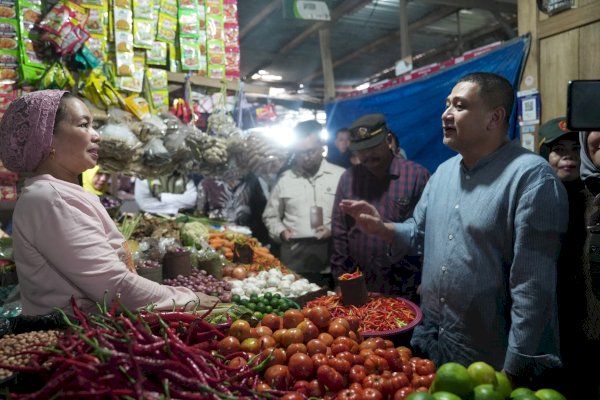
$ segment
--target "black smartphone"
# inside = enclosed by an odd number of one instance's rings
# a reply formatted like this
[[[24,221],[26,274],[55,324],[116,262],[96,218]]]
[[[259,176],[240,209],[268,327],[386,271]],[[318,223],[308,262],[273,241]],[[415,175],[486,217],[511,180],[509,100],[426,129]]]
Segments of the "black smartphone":
[[[600,80],[573,80],[568,82],[567,103],[567,126],[570,130],[577,131],[595,131],[600,130]]]

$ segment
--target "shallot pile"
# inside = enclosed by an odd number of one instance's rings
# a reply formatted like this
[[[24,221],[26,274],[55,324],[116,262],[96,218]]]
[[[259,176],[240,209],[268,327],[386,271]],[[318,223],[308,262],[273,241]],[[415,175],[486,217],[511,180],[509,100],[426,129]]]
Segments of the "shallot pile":
[[[196,292],[200,292],[217,297],[223,302],[231,302],[231,285],[229,282],[218,280],[204,270],[193,270],[192,274],[188,276],[179,275],[174,279],[164,279],[163,284],[171,286],[181,286],[186,287]]]

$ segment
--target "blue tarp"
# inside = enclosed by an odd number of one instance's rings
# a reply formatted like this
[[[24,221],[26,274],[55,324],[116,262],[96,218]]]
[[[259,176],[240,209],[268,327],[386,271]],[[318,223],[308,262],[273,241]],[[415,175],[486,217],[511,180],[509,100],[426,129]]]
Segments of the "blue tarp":
[[[512,82],[516,92],[519,85],[521,72],[529,49],[530,37],[520,37],[504,44],[500,47],[466,62],[442,70],[432,75],[379,92],[332,102],[326,105],[328,131],[332,133],[343,127],[347,127],[360,116],[371,113],[383,113],[391,130],[399,139],[400,145],[406,152],[409,159],[419,163],[433,172],[443,161],[457,154],[442,143],[441,116],[445,107],[445,101],[458,79],[468,73],[477,71],[498,73]],[[510,138],[514,140],[518,135],[515,105],[511,118]]]

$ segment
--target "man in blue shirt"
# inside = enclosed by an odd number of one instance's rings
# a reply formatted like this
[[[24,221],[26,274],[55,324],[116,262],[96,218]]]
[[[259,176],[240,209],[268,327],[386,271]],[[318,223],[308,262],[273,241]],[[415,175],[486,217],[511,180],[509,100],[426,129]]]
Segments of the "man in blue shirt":
[[[568,207],[565,189],[544,159],[509,140],[506,134],[514,101],[514,91],[506,79],[492,73],[472,73],[460,79],[446,100],[446,108],[442,115],[443,142],[459,154],[443,163],[431,177],[411,218],[402,224],[384,221],[374,207],[363,201],[341,201],[341,208],[356,219],[361,228],[392,243],[392,254],[402,255],[423,252],[424,260],[421,288],[422,323],[415,328],[411,342],[414,350],[440,364],[451,361],[467,365],[475,361],[486,361],[498,370],[503,369],[515,385],[528,384],[547,370],[560,366],[556,304],[556,265],[562,234],[566,231]]]

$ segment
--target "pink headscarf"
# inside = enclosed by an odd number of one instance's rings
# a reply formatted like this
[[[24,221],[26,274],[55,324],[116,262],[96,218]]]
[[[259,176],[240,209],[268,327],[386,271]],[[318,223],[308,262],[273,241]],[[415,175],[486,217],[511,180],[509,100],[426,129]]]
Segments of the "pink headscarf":
[[[11,102],[0,123],[0,157],[6,168],[14,172],[33,172],[45,158],[50,154],[56,114],[62,97],[67,92],[60,90],[42,90],[23,95]]]

